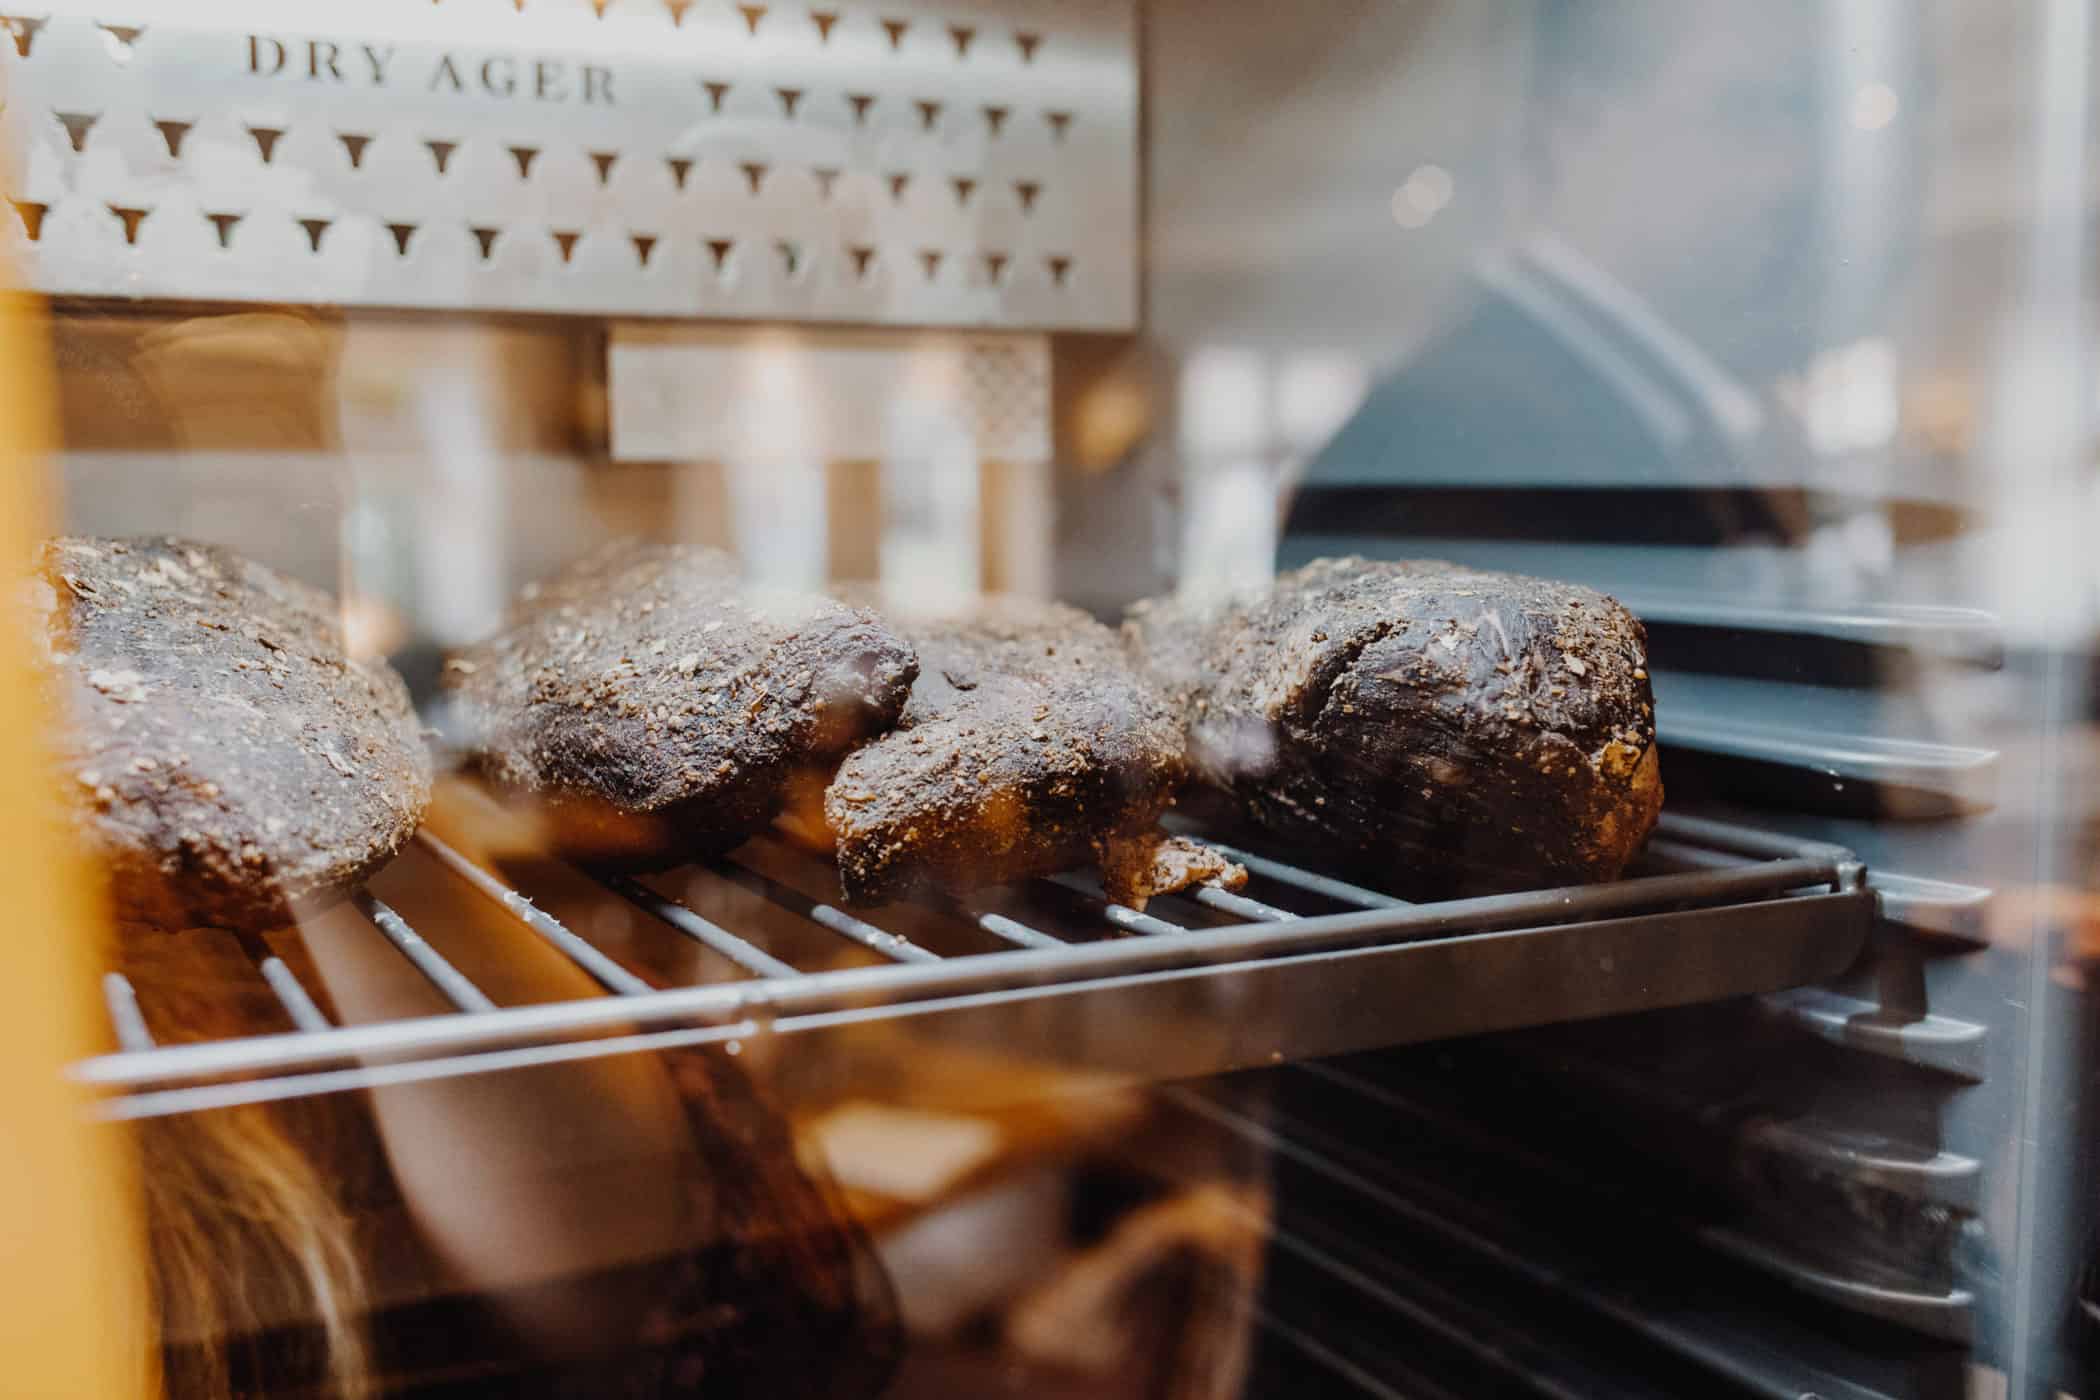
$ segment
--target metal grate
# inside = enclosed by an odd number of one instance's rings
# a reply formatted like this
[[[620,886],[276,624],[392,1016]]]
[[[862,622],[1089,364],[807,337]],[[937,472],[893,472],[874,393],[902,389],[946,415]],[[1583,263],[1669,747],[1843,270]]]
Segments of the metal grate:
[[[1771,991],[1836,975],[1859,954],[1877,898],[1849,851],[1718,823],[1666,816],[1644,875],[1610,884],[1413,904],[1236,846],[1264,899],[1209,889],[1158,901],[1144,913],[1105,901],[1091,883],[1067,876],[1000,890],[968,905],[943,900],[862,915],[819,901],[737,856],[703,868],[770,906],[881,957],[877,965],[807,971],[628,875],[591,873],[606,892],[724,958],[743,976],[704,985],[658,987],[428,830],[417,841],[441,868],[587,974],[606,996],[503,1007],[381,900],[361,893],[356,909],[455,1009],[449,1014],[336,1027],[287,965],[256,940],[246,950],[297,1030],[209,1042],[155,1045],[130,984],[113,972],[104,985],[121,1050],[79,1063],[77,1078],[106,1091],[105,1116],[142,1117],[604,1055],[779,1035],[810,1036],[889,1018],[926,1033],[988,1015],[1002,1040],[1035,1037],[1033,1048],[1058,1061],[1156,1078],[1207,1074],[1254,1064]],[[875,921],[972,928],[998,941],[997,950],[946,956]],[[1146,1033],[1169,1024],[1204,1026],[1203,1035]]]

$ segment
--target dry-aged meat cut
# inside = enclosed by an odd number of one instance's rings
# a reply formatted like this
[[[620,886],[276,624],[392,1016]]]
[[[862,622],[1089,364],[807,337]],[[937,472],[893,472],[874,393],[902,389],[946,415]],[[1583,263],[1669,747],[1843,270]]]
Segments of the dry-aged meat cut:
[[[1232,891],[1240,890],[1247,883],[1248,871],[1216,849],[1188,837],[1169,836],[1155,830],[1118,837],[1105,843],[1098,852],[1103,889],[1118,902],[1142,911],[1150,896],[1183,891],[1204,883]]]
[[[502,633],[448,661],[445,682],[459,699],[463,726],[485,772],[500,786],[539,798],[556,820],[556,839],[576,853],[647,864],[727,849],[771,821],[802,771],[828,767],[853,744],[895,722],[917,670],[911,649],[869,612],[820,597],[758,593],[745,589],[730,556],[705,548],[626,541],[609,546],[549,582],[526,588]]]
[[[47,543],[30,592],[66,718],[59,753],[79,826],[108,868],[119,917],[165,928],[207,926],[256,931],[347,894],[394,855],[418,825],[430,794],[430,761],[406,689],[384,663],[360,663],[345,656],[332,599],[223,549],[166,538],[123,540],[70,538]]]
[[[1116,634],[1074,609],[1017,598],[990,598],[955,616],[900,622],[919,655],[921,670],[898,729],[849,755],[826,795],[825,809],[846,894],[856,901],[880,900],[921,884],[959,890],[1099,863],[1111,898],[1130,904],[1207,878],[1244,879],[1244,873],[1206,851],[1160,837],[1154,826],[1185,773],[1182,737],[1162,696],[1134,670],[1121,651]]]
[[[1196,776],[1232,797],[1245,816],[1378,879],[1382,886],[1419,897],[1614,878],[1638,849],[1659,812],[1662,796],[1643,628],[1623,606],[1587,588],[1434,562],[1320,561],[1281,576],[1261,599],[1207,611],[1166,599],[1139,604],[1125,636],[1178,707]]]
[[[606,548],[547,583],[526,589],[502,633],[455,656],[446,665],[446,684],[458,698],[464,731],[493,782],[544,802],[558,843],[579,854],[643,864],[669,862],[731,847],[772,820],[802,770],[828,767],[852,745],[895,721],[917,671],[911,649],[871,613],[826,598],[755,593],[744,588],[728,555],[697,547],[624,542]]]
[[[1111,898],[1130,905],[1208,877],[1245,878],[1236,866],[1205,862],[1157,834],[1155,825],[1185,773],[1182,737],[1162,696],[1129,665],[1114,633],[1075,609],[1024,599],[994,596],[957,615],[909,620],[901,625],[920,656],[920,673],[898,728],[848,756],[826,795],[825,810],[846,895],[855,901],[877,901],[923,884],[959,890],[1099,863]]]
[[[1614,600],[1583,587],[1432,562],[1374,562],[1348,558],[1320,561],[1283,575],[1261,599],[1206,612],[1168,599],[1139,604],[1126,626],[1126,638],[1178,707],[1196,775],[1231,797],[1246,816],[1416,898],[1616,877],[1652,828],[1662,799],[1643,626]]]

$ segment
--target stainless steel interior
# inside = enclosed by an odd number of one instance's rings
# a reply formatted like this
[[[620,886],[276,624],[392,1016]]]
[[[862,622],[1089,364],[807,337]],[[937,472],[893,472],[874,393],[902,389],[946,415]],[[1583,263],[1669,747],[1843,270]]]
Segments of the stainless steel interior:
[[[1108,901],[1081,879],[857,915],[828,900],[829,867],[766,837],[725,860],[650,882],[602,871],[587,878],[666,928],[718,954],[734,979],[671,987],[638,975],[436,834],[425,830],[417,843],[460,886],[503,910],[517,932],[549,943],[606,991],[604,998],[503,1007],[385,902],[365,892],[354,903],[370,934],[387,940],[451,1004],[451,1014],[352,1026],[332,1025],[289,966],[258,939],[245,946],[294,1030],[210,1043],[155,1045],[126,979],[110,972],[104,990],[122,1050],[80,1064],[79,1078],[111,1093],[103,1111],[123,1119],[669,1046],[800,1036],[892,1017],[925,1034],[995,1007],[1045,1061],[1158,1079],[1217,1073],[1263,1063],[1775,991],[1833,975],[1855,960],[1877,908],[1862,865],[1845,849],[1726,824],[1666,816],[1648,873],[1616,883],[1414,904],[1236,846],[1266,900],[1209,888],[1138,911]],[[731,884],[880,960],[873,965],[807,972],[652,886],[698,879]],[[1142,1032],[1172,1006],[1207,1008],[1231,1033],[1181,1045]],[[1033,1001],[1056,1005],[1050,1018],[1020,1014]],[[986,937],[966,952],[954,940],[971,929]],[[909,917],[919,940],[883,927]],[[923,946],[938,936],[952,947],[947,956]],[[1134,1036],[1088,1028],[1138,1027]]]

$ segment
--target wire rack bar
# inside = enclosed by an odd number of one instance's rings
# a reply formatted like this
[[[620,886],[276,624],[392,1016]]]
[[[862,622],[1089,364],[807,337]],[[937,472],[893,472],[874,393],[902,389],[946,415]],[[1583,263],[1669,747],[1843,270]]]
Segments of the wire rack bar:
[[[529,899],[479,867],[426,829],[418,833],[417,840],[439,862],[563,954],[603,986],[618,995],[644,995],[655,989],[532,903]]]
[[[361,892],[354,898],[359,910],[461,1013],[496,1012],[497,1004],[432,947],[393,909],[367,892]]]
[[[1283,922],[1297,920],[1300,915],[1240,894],[1210,885],[1202,885],[1195,889],[1192,896],[1196,902],[1209,908],[1255,922]]]
[[[800,975],[799,970],[629,876],[615,873],[593,874],[600,884],[677,930],[717,952],[746,971],[765,979],[792,979]]]
[[[297,1028],[302,1031],[323,1031],[332,1028],[332,1023],[300,982],[289,966],[279,957],[269,955],[256,962],[257,968]]]
[[[1658,838],[1678,840],[1763,861],[1806,859],[1826,861],[1842,871],[1859,870],[1859,858],[1845,847],[1705,818],[1667,812],[1659,816],[1654,835]]]
[[[1068,946],[1065,941],[1008,917],[995,913],[986,912],[970,915],[978,927],[1006,941],[1025,948],[1054,949]]]
[[[1342,903],[1365,909],[1411,907],[1407,901],[1338,879],[1304,870],[1290,864],[1237,847],[1209,840],[1204,842],[1255,874],[1270,880]]]
[[[723,861],[709,868],[778,905],[900,964],[942,962],[940,956],[897,934],[886,931],[829,904],[815,900],[736,861]]]
[[[1102,917],[1114,927],[1124,932],[1152,936],[1168,936],[1191,932],[1185,927],[1115,902],[1104,902],[1101,909]]]
[[[762,1032],[758,1022],[746,1022],[540,1044],[474,1054],[463,1059],[413,1060],[307,1072],[270,1079],[241,1079],[142,1092],[106,1101],[98,1115],[106,1121],[126,1121],[405,1084],[588,1060],[611,1054],[642,1053],[742,1040]]]
[[[270,945],[261,934],[253,931],[236,931],[235,936],[244,954],[262,977],[295,1027],[303,1032],[329,1029],[332,1024],[287,964],[273,952]]]
[[[1190,931],[1184,926],[1106,899],[1096,884],[1083,877],[1074,875],[1054,875],[1046,878],[1041,882],[1080,897],[1094,912],[1096,916],[1120,932],[1153,936],[1183,934]]]
[[[387,907],[366,895],[357,901],[370,920],[465,1012],[325,1029],[294,1016],[302,1031],[166,1047],[119,1037],[124,1049],[74,1066],[81,1083],[133,1090],[346,1065],[377,1055],[397,1060],[444,1055],[461,1066],[504,1052],[635,1030],[717,1039],[724,1024],[880,1018],[927,1008],[1022,1001],[1058,990],[1105,989],[1159,975],[1210,975],[1263,960],[1381,949],[1429,940],[1547,933],[1591,921],[1655,919],[1673,925],[1696,909],[1778,899],[1797,908],[1792,927],[1823,940],[1839,959],[1856,950],[1870,901],[1857,860],[1837,849],[1768,838],[1778,848],[1813,853],[1788,859],[1752,859],[1728,869],[1630,879],[1603,885],[1485,896],[1424,905],[1382,904],[1290,920],[1260,919],[1247,909],[1236,911],[1250,923],[1191,929],[1116,905],[1066,878],[1046,883],[1085,898],[1095,917],[1142,938],[1068,942],[1002,914],[969,912],[978,927],[1015,947],[943,959],[831,906],[819,904],[739,866],[722,872],[798,913],[831,910],[834,930],[903,960],[805,974],[625,876],[601,877],[606,887],[757,975],[751,979],[499,1009]],[[456,854],[446,864],[529,926],[530,901]],[[1335,899],[1317,875],[1264,859],[1282,883]],[[1724,829],[1741,846],[1758,837]]]
[[[102,978],[102,989],[108,1014],[119,1045],[127,1052],[152,1051],[156,1043],[145,1022],[134,987],[123,974],[111,970]]]
[[[1644,858],[1659,867],[1678,871],[1724,869],[1740,865],[1740,858],[1718,851],[1675,840],[1659,838],[1650,842],[1644,852]]]

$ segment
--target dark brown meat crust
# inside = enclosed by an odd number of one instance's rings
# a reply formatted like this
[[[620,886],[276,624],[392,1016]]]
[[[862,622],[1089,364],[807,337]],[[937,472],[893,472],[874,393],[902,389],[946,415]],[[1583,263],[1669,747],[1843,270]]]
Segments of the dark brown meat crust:
[[[759,596],[741,586],[732,559],[716,550],[628,541],[613,545],[520,597],[504,632],[448,661],[445,678],[484,770],[498,785],[540,799],[555,820],[555,840],[580,854],[644,865],[670,862],[731,847],[774,819],[799,769],[829,765],[863,737],[888,727],[902,710],[917,668],[911,649],[872,614],[824,598]]]
[[[1100,853],[1103,886],[1117,901],[1142,911],[1151,896],[1185,890],[1201,884],[1210,884],[1231,892],[1243,889],[1249,879],[1247,870],[1212,848],[1191,839],[1152,831],[1132,837],[1107,841]]]
[[[959,890],[1059,871],[1099,861],[1107,843],[1149,831],[1169,803],[1184,773],[1182,738],[1163,697],[1131,668],[1113,632],[1074,609],[1017,598],[991,598],[961,617],[901,623],[919,653],[922,668],[898,730],[859,749],[843,762],[824,802],[845,892],[852,901],[878,901],[923,884]],[[1111,898],[1142,901],[1145,890],[1117,888]]]
[[[225,550],[171,539],[62,539],[46,544],[30,591],[68,723],[59,750],[78,825],[108,867],[120,919],[170,929],[207,926],[257,931],[345,896],[394,856],[417,826],[430,795],[432,765],[404,685],[384,663],[354,663],[344,653],[332,599]]]
[[[1662,801],[1643,628],[1634,616],[1607,596],[1576,586],[1425,561],[1389,563],[1349,558],[1320,561],[1279,577],[1265,598],[1203,615],[1168,599],[1137,605],[1125,637],[1174,700],[1188,734],[1191,763],[1202,780],[1230,795],[1246,817],[1310,845],[1394,891],[1416,898],[1613,879],[1640,848]]]

